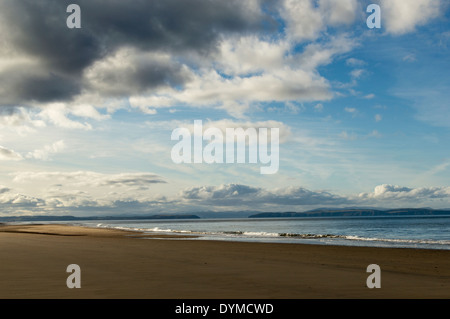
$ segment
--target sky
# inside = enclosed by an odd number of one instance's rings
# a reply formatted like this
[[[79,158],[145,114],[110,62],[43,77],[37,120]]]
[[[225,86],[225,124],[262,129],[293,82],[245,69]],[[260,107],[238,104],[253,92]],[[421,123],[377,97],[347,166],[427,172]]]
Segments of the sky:
[[[56,215],[93,216],[124,214],[142,215],[168,213],[255,211],[303,211],[324,207],[417,207],[450,208],[450,26],[450,4],[443,0],[314,0],[154,0],[150,1],[128,0],[0,0],[0,216],[23,215]],[[260,174],[261,163],[174,163],[170,153],[176,142],[170,136],[176,128],[192,128],[195,120],[224,132],[228,128],[279,128],[279,170],[274,174]],[[381,28],[368,28],[366,8],[373,3],[381,7]],[[80,5],[81,28],[67,28],[67,6],[72,3]]]

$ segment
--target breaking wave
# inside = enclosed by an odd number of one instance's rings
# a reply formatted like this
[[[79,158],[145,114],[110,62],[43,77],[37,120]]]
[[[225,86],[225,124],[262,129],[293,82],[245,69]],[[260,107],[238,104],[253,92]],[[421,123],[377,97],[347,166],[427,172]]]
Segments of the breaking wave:
[[[181,230],[177,230],[166,228],[152,227],[154,228],[140,228],[132,227],[116,226],[101,224],[97,224],[96,227],[105,228],[110,228],[147,233],[152,234],[158,233],[165,234],[181,234],[197,236],[204,236],[226,238],[231,239],[235,238],[236,240],[253,238],[257,239],[272,238],[272,239],[277,238],[281,239],[283,238],[307,240],[322,240],[330,239],[328,240],[338,239],[350,242],[373,242],[399,244],[415,244],[450,245],[450,240],[430,240],[408,239],[396,239],[367,237],[363,237],[352,235],[326,234],[300,233],[285,233],[246,231],[203,231]]]

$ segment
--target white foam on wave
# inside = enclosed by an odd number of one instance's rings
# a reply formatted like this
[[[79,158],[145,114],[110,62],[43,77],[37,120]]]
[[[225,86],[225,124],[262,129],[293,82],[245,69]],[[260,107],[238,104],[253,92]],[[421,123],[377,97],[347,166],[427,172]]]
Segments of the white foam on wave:
[[[248,236],[265,237],[278,237],[279,235],[278,233],[262,232],[243,232],[243,235]]]
[[[345,239],[360,241],[371,241],[388,242],[395,243],[416,244],[426,244],[445,245],[450,245],[450,240],[426,240],[400,239],[378,238],[367,237],[353,236],[345,236]]]
[[[300,233],[281,233],[258,231],[241,231],[237,230],[229,231],[210,231],[178,230],[167,228],[154,227],[152,228],[141,228],[135,227],[117,226],[100,223],[95,226],[101,228],[108,228],[132,231],[160,233],[179,233],[197,235],[214,236],[226,238],[281,238],[315,240],[342,240],[358,242],[372,242],[397,244],[414,245],[419,245],[423,244],[428,245],[435,245],[439,246],[450,245],[450,240],[403,239],[378,238],[374,237],[364,237],[353,235],[320,234]]]

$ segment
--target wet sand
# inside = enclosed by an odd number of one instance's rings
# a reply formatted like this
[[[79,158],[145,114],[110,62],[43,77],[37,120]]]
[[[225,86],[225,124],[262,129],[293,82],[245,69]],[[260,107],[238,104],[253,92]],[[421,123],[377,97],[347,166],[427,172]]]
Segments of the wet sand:
[[[9,225],[0,227],[0,299],[10,298],[117,299],[242,299],[292,299],[317,298],[336,299],[359,298],[450,299],[450,251],[394,248],[380,248],[287,244],[253,243],[189,240],[174,236],[152,238],[139,233],[116,230],[100,229],[61,225]],[[366,285],[367,274],[366,269],[369,264],[378,264],[381,269],[381,288],[369,289]],[[66,271],[68,264],[78,264],[81,269],[81,288],[69,289],[65,282],[69,275]]]

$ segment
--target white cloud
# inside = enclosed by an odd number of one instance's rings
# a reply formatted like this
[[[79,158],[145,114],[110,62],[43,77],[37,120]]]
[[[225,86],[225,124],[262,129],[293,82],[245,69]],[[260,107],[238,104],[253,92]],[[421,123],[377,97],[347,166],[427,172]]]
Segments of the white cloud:
[[[284,107],[283,110],[284,112],[293,114],[297,114],[300,112],[304,111],[306,108],[301,104],[289,101],[287,102],[286,102]]]
[[[57,153],[61,151],[65,148],[65,144],[63,140],[60,140],[50,145],[46,145],[41,149],[34,150],[33,152],[29,152],[26,156],[27,158],[31,158],[41,160],[49,160],[50,156],[51,155]]]
[[[264,40],[254,36],[243,36],[225,39],[220,43],[219,50],[216,60],[220,70],[229,75],[238,76],[261,72],[276,69],[282,67],[285,62],[285,57],[290,48],[290,44],[284,40]]]
[[[161,197],[158,193],[153,194],[149,193],[150,186],[167,182],[158,175],[150,173],[129,173],[105,174],[89,171],[61,172],[22,172],[12,173],[14,183],[20,187],[22,194],[14,193],[11,189],[0,186],[0,204],[14,204],[0,213],[6,213],[10,211],[16,214],[21,213],[17,209],[19,205],[31,208],[27,213],[33,213],[32,207],[39,207],[38,214],[54,212],[65,214],[81,213],[85,214],[92,210],[92,216],[99,212],[110,212],[123,213],[123,208],[117,209],[116,202],[128,202],[132,205],[138,203],[142,212],[146,211],[154,201]],[[93,212],[92,208],[99,209]]]
[[[0,160],[7,161],[18,161],[23,159],[23,157],[18,153],[14,151],[9,149],[2,146],[0,146]]]
[[[52,183],[60,182],[64,186],[87,187],[85,186],[94,187],[147,187],[152,184],[165,182],[160,176],[152,173],[131,173],[109,174],[105,174],[88,171],[76,171],[74,172],[22,172],[14,173],[13,181],[19,183],[48,181]]]
[[[322,32],[326,31],[329,26],[349,25],[353,23],[357,13],[360,8],[357,0],[342,0],[338,1],[330,0],[319,0],[317,6],[310,0],[284,0],[281,12],[282,17],[286,20],[287,28],[286,32],[289,40],[296,42],[301,42],[307,40],[314,40],[318,38]]]
[[[288,37],[294,41],[314,40],[319,36],[320,32],[324,29],[325,25],[322,14],[317,8],[315,8],[311,0],[284,0],[281,14],[285,20],[287,25],[287,31]]]
[[[321,11],[325,15],[326,19],[330,25],[334,26],[343,24],[345,25],[349,25],[353,23],[356,17],[357,12],[360,10],[358,0],[338,0],[340,1],[332,0],[319,0],[319,6]]]
[[[349,66],[354,67],[360,67],[366,65],[366,62],[363,61],[355,58],[350,58],[346,60],[346,64]]]
[[[343,35],[334,36],[320,43],[313,43],[306,46],[303,53],[292,55],[292,44],[282,40],[270,40],[247,36],[239,38],[224,39],[221,44],[219,52],[214,56],[214,61],[210,64],[206,63],[196,71],[191,70],[189,79],[181,89],[160,88],[156,94],[136,95],[130,97],[130,104],[141,109],[151,109],[163,107],[185,106],[222,108],[235,117],[243,117],[252,104],[271,102],[280,102],[325,101],[333,98],[328,81],[317,72],[316,68],[331,63],[334,57],[347,52],[356,46],[356,41],[344,33]]]
[[[387,32],[396,35],[400,35],[414,31],[416,27],[428,23],[431,19],[435,18],[439,15],[442,4],[442,0],[416,0],[412,1],[396,0],[380,0],[382,14],[382,18],[385,22]]]
[[[356,108],[346,107],[344,108],[345,112],[353,114],[357,113],[357,109]]]
[[[328,41],[320,42],[314,42],[307,45],[301,54],[297,57],[293,58],[293,62],[294,61],[300,65],[302,69],[309,70],[314,70],[318,67],[330,64],[333,60],[333,58],[341,54],[347,53],[357,46],[357,41],[345,33],[339,35],[330,37]]]
[[[324,108],[323,105],[324,104],[318,103],[320,104],[316,104],[314,107],[315,111],[320,112],[322,112]]]
[[[30,207],[42,206],[44,203],[44,201],[38,198],[21,194],[17,194],[10,191],[6,192],[0,193],[0,202],[2,210],[1,213],[6,212],[11,209],[14,213],[17,208],[26,207]]]
[[[108,102],[103,98],[97,95],[87,94],[79,96],[72,101],[67,103],[44,103],[38,104],[33,108],[14,106],[0,106],[0,126],[6,127],[10,129],[14,129],[19,134],[34,132],[38,129],[47,128],[49,123],[59,127],[73,129],[80,129],[89,130],[93,127],[89,123],[80,121],[80,118],[98,121],[109,119],[110,115],[100,113],[98,108],[93,105],[100,105],[107,108],[111,101]]]
[[[416,56],[414,55],[416,54],[406,54],[408,55],[404,56],[402,60],[406,62],[416,62],[417,60]]]
[[[70,106],[70,113],[78,117],[82,117],[96,120],[98,121],[108,119],[110,118],[110,116],[106,114],[101,114],[93,105],[86,103],[75,101],[73,106]]]
[[[88,122],[82,123],[71,119],[67,116],[70,114],[70,110],[65,103],[52,103],[47,105],[42,109],[38,115],[38,117],[55,125],[61,127],[71,129],[80,129],[89,130],[93,128]]]
[[[169,105],[172,106],[187,105],[195,107],[210,107],[223,108],[233,115],[239,117],[246,111],[251,103],[279,101],[283,102],[290,101],[305,101],[328,100],[332,98],[332,94],[329,91],[329,85],[327,81],[316,73],[299,69],[292,69],[288,67],[284,67],[274,71],[247,77],[241,77],[237,76],[230,79],[224,78],[216,70],[203,70],[204,73],[197,74],[181,91],[169,90],[165,92],[165,106]],[[153,108],[158,107],[158,99],[146,98],[146,107]],[[139,99],[132,97],[130,100],[134,103],[138,103]]]
[[[145,113],[149,110],[155,110],[155,108],[159,108],[170,107],[177,103],[175,101],[171,96],[153,95],[148,96],[144,95],[138,95],[136,96],[132,96],[129,98],[129,102],[132,107],[138,108]]]
[[[359,78],[364,74],[365,70],[363,69],[354,69],[356,70],[352,70],[350,74],[351,74],[352,78],[357,79]]]
[[[434,187],[412,188],[399,186],[397,185],[383,184],[375,187],[374,192],[370,193],[361,193],[358,197],[368,199],[387,200],[393,200],[418,201],[450,198],[450,187]]]
[[[45,127],[45,122],[35,119],[32,114],[31,110],[27,109],[23,107],[8,107],[2,106],[0,109],[0,125],[11,127],[15,127],[19,126],[30,125],[33,127]]]
[[[378,114],[375,115],[375,120],[376,122],[380,122],[382,119],[382,115]]]
[[[112,200],[97,199],[93,199],[90,195],[85,193],[81,191],[62,191],[60,192],[49,192],[45,198],[45,206],[49,209],[65,208],[94,207],[103,208],[112,206]]]

